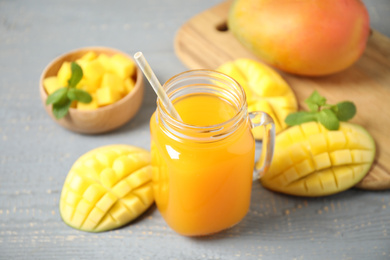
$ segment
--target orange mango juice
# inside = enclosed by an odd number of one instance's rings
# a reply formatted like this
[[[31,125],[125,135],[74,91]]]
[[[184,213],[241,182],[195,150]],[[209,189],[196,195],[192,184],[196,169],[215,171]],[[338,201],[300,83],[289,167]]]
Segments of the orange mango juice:
[[[249,208],[254,164],[255,142],[251,132],[249,120],[244,118],[230,129],[228,135],[220,138],[213,136],[212,132],[191,135],[185,132],[186,136],[175,135],[166,129],[155,112],[150,120],[151,132],[151,146],[153,173],[153,185],[157,207],[165,220],[171,228],[182,235],[195,236],[215,233],[235,225],[245,216]],[[174,101],[174,105],[185,124],[196,126],[213,126],[217,129],[237,114],[237,109],[223,98],[216,95],[200,93],[186,96]],[[196,138],[209,134],[209,141],[201,141]]]

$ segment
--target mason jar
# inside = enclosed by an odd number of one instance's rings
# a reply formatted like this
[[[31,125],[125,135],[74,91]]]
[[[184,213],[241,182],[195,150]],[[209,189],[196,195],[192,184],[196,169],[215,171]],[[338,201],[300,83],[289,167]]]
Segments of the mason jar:
[[[219,72],[210,70],[193,70],[184,72],[173,77],[166,82],[163,87],[179,115],[180,119],[175,118],[164,106],[161,100],[157,98],[157,108],[150,120],[152,164],[153,170],[153,187],[157,208],[169,226],[180,234],[188,236],[196,236],[212,234],[231,227],[241,221],[247,213],[249,208],[255,161],[255,140],[250,129],[257,127],[264,127],[264,133],[262,149],[260,167],[254,170],[260,175],[267,168],[272,160],[275,134],[275,127],[271,117],[261,111],[248,113],[245,93],[242,87],[232,78]]]

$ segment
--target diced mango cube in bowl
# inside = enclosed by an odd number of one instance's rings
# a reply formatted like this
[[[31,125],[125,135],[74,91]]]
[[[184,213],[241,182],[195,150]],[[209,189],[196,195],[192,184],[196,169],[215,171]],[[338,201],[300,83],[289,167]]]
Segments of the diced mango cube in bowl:
[[[53,93],[60,88],[61,88],[61,84],[59,82],[58,77],[52,76],[45,79],[44,78],[43,84],[46,90],[49,95]]]
[[[110,56],[104,53],[97,54],[95,51],[89,51],[74,61],[81,67],[84,75],[76,87],[87,92],[94,97],[90,104],[84,104],[80,102],[77,102],[71,106],[83,110],[92,110],[115,103],[132,91],[135,85],[136,69],[134,62],[127,57],[121,54],[114,54]],[[48,95],[51,94],[60,88],[68,86],[68,82],[71,77],[71,62],[65,60],[60,67],[56,76],[52,76],[44,79],[44,87]]]

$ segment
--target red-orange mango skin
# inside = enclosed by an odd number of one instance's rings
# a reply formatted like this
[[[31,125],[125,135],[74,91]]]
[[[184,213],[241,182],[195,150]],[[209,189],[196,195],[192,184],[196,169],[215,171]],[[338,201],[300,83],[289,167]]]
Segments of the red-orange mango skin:
[[[365,5],[359,0],[236,0],[231,6],[228,19],[228,28],[240,42],[262,60],[277,68],[290,73],[308,76],[320,76],[335,73],[347,68],[357,61],[365,49],[369,33],[369,16]]]

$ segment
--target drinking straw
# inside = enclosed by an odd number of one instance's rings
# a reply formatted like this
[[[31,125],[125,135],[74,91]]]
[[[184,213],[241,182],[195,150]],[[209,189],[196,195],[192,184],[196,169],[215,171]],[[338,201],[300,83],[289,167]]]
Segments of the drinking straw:
[[[154,90],[158,97],[162,102],[164,106],[172,116],[176,119],[180,121],[183,121],[174,107],[166,93],[160,83],[150,66],[143,55],[142,52],[138,52],[136,53],[135,53],[134,57],[137,63],[143,72],[145,76]]]

